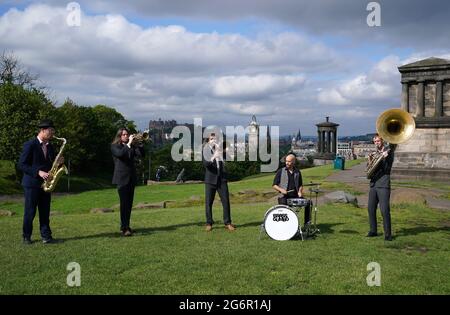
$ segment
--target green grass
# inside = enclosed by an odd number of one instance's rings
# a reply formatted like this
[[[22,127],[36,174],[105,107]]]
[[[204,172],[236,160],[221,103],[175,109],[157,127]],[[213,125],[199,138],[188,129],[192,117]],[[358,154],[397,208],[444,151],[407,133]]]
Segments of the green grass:
[[[233,205],[232,214],[238,230],[233,233],[225,231],[219,223],[211,234],[203,231],[203,208],[166,209],[135,211],[132,216],[133,227],[139,231],[131,238],[118,237],[118,213],[94,215],[84,214],[58,216],[51,218],[54,236],[66,240],[63,244],[45,246],[38,242],[30,246],[20,245],[21,218],[15,217],[0,221],[1,266],[0,281],[0,294],[264,294],[449,294],[450,290],[449,215],[420,206],[392,209],[395,241],[388,244],[380,238],[364,238],[367,228],[366,210],[347,206],[328,205],[320,208],[319,222],[322,233],[315,240],[278,242],[271,240],[265,235],[259,240],[259,226],[269,204]],[[81,265],[82,283],[80,288],[69,288],[66,284],[66,265],[73,260]],[[368,287],[366,266],[371,261],[379,262],[382,272],[382,287]],[[215,219],[220,222],[221,208],[214,208]]]
[[[81,193],[63,196],[52,196],[52,211],[56,211],[64,213],[87,213],[93,208],[110,208],[118,205],[118,194],[115,188],[107,188],[100,190],[87,191]],[[204,196],[204,184],[174,185],[163,185],[141,186],[136,187],[135,198],[135,204],[139,202],[160,202],[165,200],[186,201],[192,196]],[[242,190],[268,191],[272,190],[272,185],[274,176],[273,172],[235,182],[229,183],[230,192],[235,193]],[[322,181],[328,176],[334,172],[336,172],[331,165],[323,166],[302,170],[302,176],[305,184],[314,181]],[[13,211],[20,215],[23,213],[23,202],[0,202],[0,209],[4,209]],[[333,187],[337,185],[330,183],[324,183],[325,187]],[[349,166],[359,163],[359,161],[349,161]],[[340,185],[341,190],[348,186]],[[63,183],[63,179],[57,184],[59,185]],[[346,188],[350,192],[351,188]]]
[[[273,205],[268,203],[232,204],[232,218],[238,229],[233,233],[225,231],[222,224],[222,210],[217,202],[214,208],[215,228],[210,234],[204,231],[204,206],[132,211],[132,227],[138,231],[132,238],[119,237],[119,213],[89,214],[89,208],[109,206],[119,203],[117,193],[113,188],[54,198],[52,208],[64,214],[51,217],[54,237],[65,240],[63,244],[43,245],[40,241],[37,218],[35,219],[34,244],[28,247],[21,244],[21,231],[22,219],[20,215],[0,218],[0,267],[0,294],[268,294],[450,294],[450,212],[431,209],[422,204],[404,203],[391,207],[394,242],[384,242],[383,237],[365,238],[368,229],[367,210],[339,204],[319,205],[318,223],[322,233],[314,239],[305,241],[293,240],[282,242],[273,241],[263,234],[260,240],[260,228],[265,212]],[[193,195],[203,196],[203,185],[157,185],[140,187],[136,191],[135,202],[170,200],[183,200]],[[236,192],[243,189],[269,190],[273,179],[273,174],[230,183],[230,192]],[[66,285],[67,264],[74,261],[81,265],[81,287],[71,288]],[[381,287],[370,287],[366,284],[367,264],[373,261],[381,264]],[[305,180],[320,180],[333,171],[330,166],[303,170]],[[379,232],[383,232],[379,214]],[[18,207],[22,204],[9,204]]]

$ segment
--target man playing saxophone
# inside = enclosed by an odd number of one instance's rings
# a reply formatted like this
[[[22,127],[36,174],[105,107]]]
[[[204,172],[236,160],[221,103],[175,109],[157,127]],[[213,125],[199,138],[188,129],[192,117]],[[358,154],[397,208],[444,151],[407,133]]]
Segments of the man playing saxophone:
[[[390,195],[391,191],[390,174],[393,162],[394,146],[390,149],[386,149],[382,137],[377,133],[373,139],[377,151],[370,154],[368,158],[368,166],[374,165],[375,169],[371,170],[370,174],[370,186],[368,202],[368,211],[370,230],[366,237],[372,237],[377,236],[377,226],[376,211],[378,204],[382,213],[385,241],[392,241],[391,227],[390,206]],[[377,163],[375,163],[377,159],[381,160]]]
[[[23,244],[32,244],[31,238],[33,226],[33,221],[36,214],[36,207],[39,211],[40,233],[44,244],[58,243],[58,241],[52,238],[52,233],[50,227],[50,222],[49,218],[50,214],[51,192],[44,191],[42,184],[50,176],[49,171],[51,170],[53,162],[55,158],[55,151],[53,145],[49,143],[55,132],[53,121],[45,119],[38,125],[39,131],[37,137],[28,141],[24,144],[22,152],[19,159],[19,168],[24,172],[22,183],[25,198],[23,228]],[[60,154],[59,164],[64,163],[64,158]]]

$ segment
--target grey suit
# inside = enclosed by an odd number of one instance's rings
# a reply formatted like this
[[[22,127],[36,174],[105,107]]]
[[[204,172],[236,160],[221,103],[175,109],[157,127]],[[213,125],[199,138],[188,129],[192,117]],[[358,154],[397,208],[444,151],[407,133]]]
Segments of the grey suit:
[[[370,228],[370,233],[377,234],[377,225],[376,212],[377,206],[378,204],[383,217],[384,237],[391,237],[391,228],[390,205],[390,197],[391,189],[390,174],[394,158],[394,147],[391,147],[388,156],[383,160],[381,162],[370,181],[370,186],[368,202],[368,212]]]

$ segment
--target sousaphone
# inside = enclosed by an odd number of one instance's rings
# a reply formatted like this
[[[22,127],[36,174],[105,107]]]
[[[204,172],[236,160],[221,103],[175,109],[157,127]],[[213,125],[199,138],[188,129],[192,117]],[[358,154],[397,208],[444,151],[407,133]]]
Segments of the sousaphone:
[[[413,117],[409,113],[404,110],[395,108],[384,111],[379,117],[376,122],[376,128],[377,132],[383,139],[391,144],[399,144],[405,142],[411,138],[415,130],[415,122]],[[382,159],[382,154],[374,153],[368,163],[366,170],[367,178],[372,178],[378,166]]]

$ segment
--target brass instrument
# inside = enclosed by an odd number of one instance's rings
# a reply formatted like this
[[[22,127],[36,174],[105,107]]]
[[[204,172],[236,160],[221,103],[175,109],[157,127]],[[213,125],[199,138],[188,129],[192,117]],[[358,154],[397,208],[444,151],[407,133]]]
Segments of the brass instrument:
[[[397,144],[402,143],[410,139],[415,130],[415,122],[413,117],[407,112],[401,109],[395,108],[384,111],[378,118],[376,122],[376,129],[381,138],[391,144]],[[383,159],[383,155],[379,152],[375,152],[370,155],[366,171],[368,179],[372,178],[380,163]],[[392,149],[388,149],[389,152]]]
[[[133,143],[141,143],[145,141],[149,140],[149,129],[148,129],[146,130],[145,130],[141,133],[134,134],[133,137],[134,135]]]
[[[63,142],[58,154],[53,162],[51,170],[48,173],[49,175],[47,179],[45,179],[41,187],[42,187],[45,192],[52,192],[55,188],[59,180],[63,173],[68,174],[68,172],[67,167],[63,164],[59,164],[59,159],[64,149],[66,142],[67,142],[65,138],[62,138],[52,137]]]

